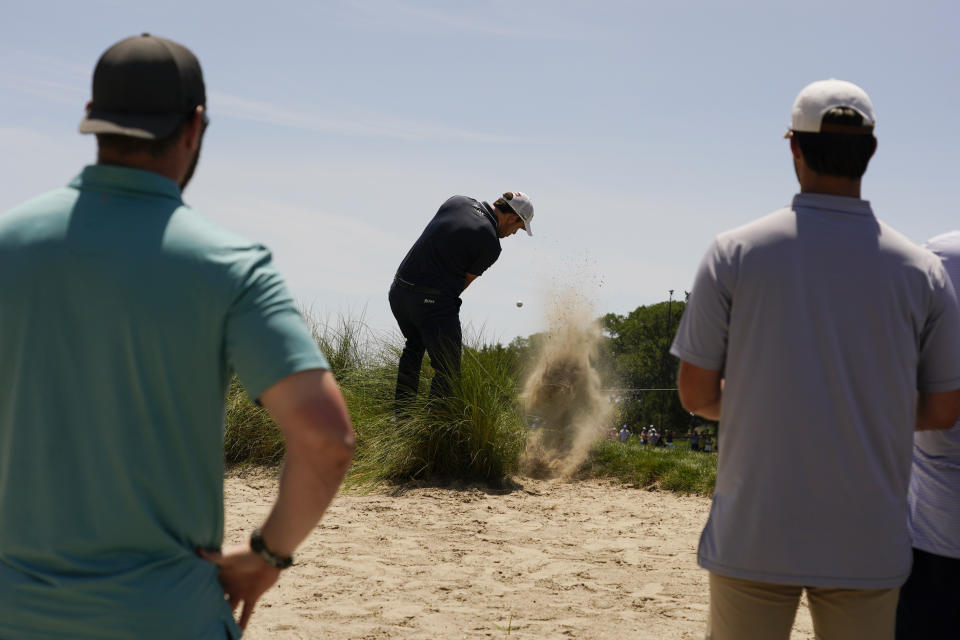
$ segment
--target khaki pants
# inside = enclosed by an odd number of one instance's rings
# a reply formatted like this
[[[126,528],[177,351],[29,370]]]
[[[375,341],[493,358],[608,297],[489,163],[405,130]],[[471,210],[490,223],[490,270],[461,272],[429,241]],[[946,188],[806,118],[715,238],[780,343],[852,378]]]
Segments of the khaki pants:
[[[747,581],[710,573],[710,604],[707,640],[788,640],[798,605],[804,587]],[[871,590],[805,587],[817,640],[893,640],[899,588]]]

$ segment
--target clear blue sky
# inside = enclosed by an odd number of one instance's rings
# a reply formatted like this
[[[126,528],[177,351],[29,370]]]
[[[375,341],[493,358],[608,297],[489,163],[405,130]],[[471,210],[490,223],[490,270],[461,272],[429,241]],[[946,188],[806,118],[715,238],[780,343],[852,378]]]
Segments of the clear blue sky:
[[[520,234],[504,240],[501,259],[463,295],[462,321],[499,341],[539,331],[550,288],[571,284],[594,302],[597,313],[624,312],[689,288],[700,257],[714,234],[787,204],[797,188],[784,134],[794,96],[806,83],[831,76],[852,81],[868,90],[877,111],[879,148],[862,186],[879,217],[918,242],[960,225],[957,203],[960,91],[960,11],[956,2],[779,2],[767,1],[687,2],[436,1],[218,2],[87,0],[7,3],[0,25],[0,211],[67,181],[94,158],[94,139],[76,133],[97,58],[113,41],[145,31],[177,40],[196,52],[204,69],[211,120],[201,163],[185,199],[220,223],[270,246],[298,299],[320,317],[362,312],[376,331],[395,330],[385,295],[397,264],[443,200],[457,193],[490,200],[506,189],[524,190],[535,203],[534,238]]]

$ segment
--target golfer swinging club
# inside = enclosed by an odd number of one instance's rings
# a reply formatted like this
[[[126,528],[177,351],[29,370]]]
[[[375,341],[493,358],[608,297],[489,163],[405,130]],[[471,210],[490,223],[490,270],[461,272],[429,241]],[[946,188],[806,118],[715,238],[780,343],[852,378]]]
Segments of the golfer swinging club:
[[[528,196],[521,192],[506,192],[491,205],[465,196],[452,196],[441,206],[399,266],[389,293],[390,306],[406,342],[399,361],[396,395],[396,408],[398,412],[417,394],[421,363],[426,350],[436,373],[430,385],[430,398],[449,396],[453,376],[459,376],[462,341],[459,313],[461,292],[497,260],[501,252],[500,239],[512,235],[523,227],[530,236],[534,208]]]

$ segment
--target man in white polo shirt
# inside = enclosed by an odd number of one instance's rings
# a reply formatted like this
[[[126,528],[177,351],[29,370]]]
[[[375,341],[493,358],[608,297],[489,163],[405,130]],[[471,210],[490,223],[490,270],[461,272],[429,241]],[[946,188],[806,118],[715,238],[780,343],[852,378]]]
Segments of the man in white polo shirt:
[[[685,409],[719,422],[724,438],[710,515],[700,540],[697,562],[710,572],[709,638],[787,639],[801,594],[806,587],[816,634],[821,638],[892,640],[898,592],[910,571],[911,549],[907,526],[907,495],[913,429],[948,429],[960,413],[960,316],[954,290],[940,261],[876,218],[868,201],[860,199],[860,180],[876,147],[874,109],[865,91],[849,82],[826,80],[807,85],[796,98],[788,137],[800,191],[789,206],[717,237],[703,258],[671,352],[682,360],[677,384]]]
[[[913,548],[913,564],[910,576],[901,590],[897,614],[897,640],[920,640],[930,638],[950,638],[960,635],[960,554],[960,422],[947,431],[919,431],[914,437],[913,462],[908,496],[909,512],[908,522]],[[930,239],[925,246],[940,257],[955,287],[960,286],[960,231],[952,231]]]

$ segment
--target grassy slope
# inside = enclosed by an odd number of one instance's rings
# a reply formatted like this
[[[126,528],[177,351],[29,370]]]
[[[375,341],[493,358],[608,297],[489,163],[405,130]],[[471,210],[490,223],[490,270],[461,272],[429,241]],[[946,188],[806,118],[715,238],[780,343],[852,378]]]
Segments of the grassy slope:
[[[615,440],[606,440],[595,446],[582,470],[583,474],[590,477],[612,477],[639,487],[660,489],[683,493],[712,495],[716,477],[716,455],[692,451],[682,447],[666,448],[641,445],[633,439],[625,444]]]
[[[526,428],[517,398],[519,369],[504,350],[482,348],[477,341],[463,350],[462,377],[453,397],[436,402],[424,397],[432,371],[425,361],[420,398],[410,407],[408,418],[394,419],[393,398],[399,345],[369,335],[361,321],[340,318],[337,323],[315,324],[314,333],[342,388],[357,433],[358,449],[347,482],[355,486],[402,482],[419,478],[479,481],[497,486],[518,470],[526,439]],[[625,444],[615,441],[598,442],[580,473],[587,477],[612,477],[637,486],[709,495],[715,481],[716,457],[679,447],[671,449],[644,447],[634,440]],[[228,464],[279,465],[284,455],[282,436],[266,412],[249,401],[241,384],[234,378],[227,397],[225,454]]]

